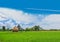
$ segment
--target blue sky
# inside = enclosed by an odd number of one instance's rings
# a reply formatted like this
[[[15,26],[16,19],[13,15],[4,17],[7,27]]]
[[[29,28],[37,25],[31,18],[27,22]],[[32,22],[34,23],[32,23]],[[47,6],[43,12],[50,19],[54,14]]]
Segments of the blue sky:
[[[56,29],[60,29],[60,25],[59,27],[60,23],[60,18],[59,20],[60,16],[60,1],[58,0],[0,0],[0,23],[1,25],[5,25],[5,26],[9,24],[11,24],[11,27],[16,25],[19,24],[24,28],[25,27],[31,27],[35,25],[39,25],[45,29],[53,29],[51,28]],[[18,17],[19,17],[19,18],[18,19]]]
[[[18,9],[31,8],[37,8],[50,9],[58,9],[59,11],[60,7],[59,4],[60,6],[60,1],[58,0],[0,0],[0,6],[4,7],[8,7]]]
[[[41,12],[38,10],[29,10],[25,8],[31,8],[44,9],[49,9],[56,10],[60,10],[60,6],[58,5],[60,5],[60,1],[58,0],[0,0],[0,7],[6,7],[15,9],[22,10],[26,12],[32,13],[30,12],[35,13],[35,11],[38,11],[36,13],[60,13],[60,12],[50,12],[52,11],[48,12],[50,11],[47,12],[43,11]]]

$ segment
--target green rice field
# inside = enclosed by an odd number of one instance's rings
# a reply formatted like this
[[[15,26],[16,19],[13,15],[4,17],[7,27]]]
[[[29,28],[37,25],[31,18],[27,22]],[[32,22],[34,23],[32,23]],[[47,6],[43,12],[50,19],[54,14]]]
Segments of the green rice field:
[[[60,42],[60,31],[26,31],[18,32],[6,31],[0,31],[0,42]]]

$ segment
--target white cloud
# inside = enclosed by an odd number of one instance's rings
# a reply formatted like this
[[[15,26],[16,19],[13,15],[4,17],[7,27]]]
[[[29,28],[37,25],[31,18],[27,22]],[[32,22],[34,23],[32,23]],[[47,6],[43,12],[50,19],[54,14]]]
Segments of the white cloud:
[[[0,20],[0,21],[4,21],[4,18],[6,20],[10,19],[8,22],[9,24],[14,25],[12,22],[13,21],[9,21],[12,19],[16,21],[16,22],[22,24],[20,23],[24,24],[25,27],[32,26],[34,25],[30,25],[28,24],[33,23],[35,26],[37,22],[40,21],[41,18],[39,18],[43,16],[41,15],[34,15],[27,13],[22,12],[24,11],[12,9],[6,8],[0,8],[0,16],[4,17],[3,18],[3,20],[1,20],[2,18]],[[5,26],[7,23],[6,21],[6,23]]]
[[[42,21],[40,25],[45,29],[60,29],[60,15],[58,14],[51,14],[53,15],[49,15],[45,17]]]
[[[0,12],[3,13],[5,13],[3,14],[10,18],[12,18],[18,22],[19,21],[27,22],[28,23],[34,21],[35,18],[36,20],[36,17],[27,13],[25,13],[22,11],[16,10],[5,8],[0,8]],[[32,20],[32,18],[33,18],[33,19]]]
[[[27,27],[30,27],[35,25],[40,25],[40,26],[45,29],[60,29],[60,15],[59,14],[51,14],[51,15],[44,16],[44,15],[34,15],[34,14],[29,14],[29,13],[26,13],[20,10],[10,9],[9,8],[0,8],[0,21],[5,21],[5,20],[8,20],[7,22],[5,22],[5,24],[3,24],[3,22],[0,22],[0,25],[7,25],[8,27],[9,25],[12,26],[12,27],[15,26],[14,23],[12,22],[12,20],[16,21],[16,23],[20,23],[21,26],[25,28]],[[8,25],[8,24],[10,24]],[[9,19],[9,20],[8,19]]]
[[[7,19],[5,15],[2,14],[4,13],[0,13],[0,21],[6,20]]]
[[[36,10],[47,11],[58,12],[60,12],[60,10],[56,10],[48,9],[44,9],[32,8],[25,8],[31,10]]]

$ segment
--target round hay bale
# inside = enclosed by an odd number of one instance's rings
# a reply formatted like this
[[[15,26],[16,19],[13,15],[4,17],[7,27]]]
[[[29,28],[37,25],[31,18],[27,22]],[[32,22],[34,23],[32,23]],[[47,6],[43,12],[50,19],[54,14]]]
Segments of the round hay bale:
[[[17,27],[16,26],[11,30],[14,32],[18,32],[19,31]]]

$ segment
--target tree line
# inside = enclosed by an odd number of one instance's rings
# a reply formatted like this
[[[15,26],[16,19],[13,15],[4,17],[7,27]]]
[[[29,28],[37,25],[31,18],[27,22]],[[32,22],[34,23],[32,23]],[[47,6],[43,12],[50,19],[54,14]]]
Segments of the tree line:
[[[30,27],[28,27],[24,29],[18,24],[15,29],[11,28],[13,29],[6,28],[5,26],[2,26],[2,30],[1,28],[0,31],[14,31],[12,30],[17,31],[60,31],[60,29],[53,29],[45,30],[41,27],[39,25],[35,25],[35,26],[28,28]]]
[[[38,31],[43,29],[38,25],[39,26],[36,25],[32,27],[28,28],[30,27],[28,27],[24,29],[18,24],[16,27],[18,28],[18,31]],[[0,28],[0,32],[1,30],[3,31],[10,31],[14,28],[10,29],[5,27],[7,26],[2,26],[2,29],[1,29]]]

